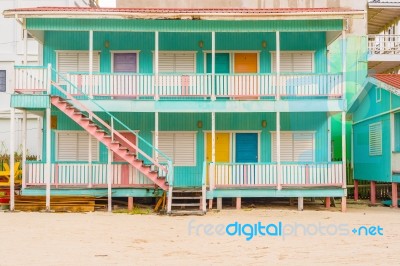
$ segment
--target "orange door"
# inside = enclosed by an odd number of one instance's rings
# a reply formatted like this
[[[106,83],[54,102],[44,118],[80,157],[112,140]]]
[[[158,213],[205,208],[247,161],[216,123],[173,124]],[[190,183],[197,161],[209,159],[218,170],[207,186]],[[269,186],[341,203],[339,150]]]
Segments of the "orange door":
[[[234,73],[237,74],[244,74],[244,75],[234,76],[233,79],[234,79],[231,86],[234,90],[233,95],[236,95],[240,96],[239,99],[257,99],[259,95],[258,84],[258,75],[245,75],[246,74],[258,73],[258,57],[257,53],[235,53],[234,58]]]

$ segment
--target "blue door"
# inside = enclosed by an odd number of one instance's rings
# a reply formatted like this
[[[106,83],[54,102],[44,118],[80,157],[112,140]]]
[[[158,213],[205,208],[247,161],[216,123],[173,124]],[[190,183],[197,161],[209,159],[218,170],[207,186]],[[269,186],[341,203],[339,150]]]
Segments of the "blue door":
[[[230,63],[229,54],[227,53],[216,53],[215,56],[215,73],[218,74],[222,74],[229,73],[229,61]],[[211,53],[207,53],[207,60],[206,58],[207,64],[207,73],[211,73],[212,71],[212,64],[211,66],[212,60],[212,55]]]
[[[235,158],[237,163],[247,163],[258,162],[258,134],[256,133],[237,133],[236,136],[236,154]]]

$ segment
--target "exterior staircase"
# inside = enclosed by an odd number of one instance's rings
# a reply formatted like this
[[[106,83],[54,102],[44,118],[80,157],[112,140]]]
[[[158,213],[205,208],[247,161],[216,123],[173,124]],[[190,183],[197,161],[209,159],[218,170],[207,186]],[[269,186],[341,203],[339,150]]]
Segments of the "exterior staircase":
[[[201,189],[189,188],[176,188],[174,187],[172,191],[171,204],[171,208],[170,215],[203,215],[206,213],[201,209],[202,204],[203,194]]]
[[[166,191],[170,188],[166,178],[169,170],[165,165],[161,165],[120,134],[119,132],[115,130],[103,120],[97,116],[82,103],[64,90],[57,84],[54,83],[52,85],[66,95],[70,99],[68,100],[58,96],[51,96],[51,103],[78,124],[92,136],[102,143],[111,150],[155,183],[155,185]],[[139,154],[151,162],[151,165],[145,165],[143,160],[138,158]],[[118,137],[119,141],[115,141],[115,137]]]

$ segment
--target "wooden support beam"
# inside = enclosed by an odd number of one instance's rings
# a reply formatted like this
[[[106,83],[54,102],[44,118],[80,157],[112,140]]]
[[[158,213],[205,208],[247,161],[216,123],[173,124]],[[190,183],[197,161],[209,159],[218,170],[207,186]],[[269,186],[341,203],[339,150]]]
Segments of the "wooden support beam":
[[[331,202],[330,197],[326,197],[325,200],[325,207],[329,209],[331,204]]]
[[[392,207],[397,208],[398,208],[398,194],[397,183],[393,182],[392,183]]]
[[[217,208],[218,210],[222,210],[222,198],[217,198]]]
[[[341,210],[342,212],[346,212],[347,208],[347,199],[346,197],[342,197],[341,204]]]
[[[133,197],[128,197],[128,211],[132,211],[132,209],[133,211],[134,201]]]
[[[371,181],[370,184],[370,198],[371,204],[376,204],[376,183],[375,181]]]
[[[209,209],[212,210],[213,206],[213,199],[209,199]]]
[[[237,197],[236,200],[236,209],[239,210],[241,209],[241,197]]]
[[[303,211],[304,207],[304,198],[302,197],[298,197],[298,211]]]
[[[358,201],[359,197],[359,182],[358,180],[354,180],[354,200],[357,201]]]

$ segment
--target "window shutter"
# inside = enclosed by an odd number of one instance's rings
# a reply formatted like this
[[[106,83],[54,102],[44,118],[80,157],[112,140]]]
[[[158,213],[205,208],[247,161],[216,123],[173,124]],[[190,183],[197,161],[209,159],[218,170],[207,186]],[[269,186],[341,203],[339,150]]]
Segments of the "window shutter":
[[[60,74],[65,74],[69,72],[89,72],[89,52],[58,52],[58,56],[57,69]],[[100,56],[99,52],[93,52],[93,72],[100,72]]]
[[[80,72],[89,72],[89,53],[87,52],[81,52],[77,54],[78,58],[77,71]],[[100,70],[100,57],[99,52],[94,52],[93,55],[93,72],[99,72]]]
[[[369,125],[369,155],[372,156],[377,156],[382,155],[382,126],[381,122],[377,122],[379,123],[374,123]]]
[[[314,134],[310,133],[296,133],[294,134],[293,135],[293,157],[294,161],[309,162],[315,161],[314,160]]]
[[[158,149],[162,152],[168,157],[173,159],[174,151],[174,134],[172,133],[159,133],[159,136],[158,141],[159,141],[158,145]],[[159,162],[165,163],[167,162],[165,158],[163,156],[159,156]]]
[[[175,58],[174,59],[174,54],[170,53],[160,53],[159,56],[159,66],[158,64],[159,72],[162,73],[170,73],[175,72],[174,62]]]
[[[137,54],[135,53],[114,53],[113,56],[113,72],[119,72],[128,73],[128,72],[132,73],[136,73],[137,71],[137,64],[136,66],[137,60]]]
[[[172,52],[170,53],[160,53],[159,56],[159,73],[195,73],[196,71],[195,58],[195,53],[176,53]]]
[[[313,73],[313,52],[281,52],[280,59],[281,71],[282,73],[289,72]],[[272,72],[276,73],[276,52],[272,52]]]
[[[282,132],[281,133],[281,161],[293,161],[293,142],[292,133]],[[276,132],[272,132],[272,147],[273,151],[272,156],[272,161],[276,162],[277,158],[277,145]]]
[[[88,157],[89,153],[88,151],[89,145],[88,141],[89,137],[88,133],[84,132],[58,132],[57,137],[57,144],[58,142],[57,150],[57,161],[88,161]],[[99,142],[94,138],[92,138],[92,157],[93,161],[98,161],[99,153]]]
[[[6,92],[6,70],[0,70],[0,92]]]
[[[193,133],[176,133],[174,137],[175,137],[175,150],[174,155],[175,163],[181,166],[191,166],[196,165],[196,135]]]

